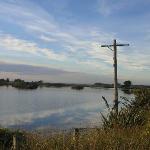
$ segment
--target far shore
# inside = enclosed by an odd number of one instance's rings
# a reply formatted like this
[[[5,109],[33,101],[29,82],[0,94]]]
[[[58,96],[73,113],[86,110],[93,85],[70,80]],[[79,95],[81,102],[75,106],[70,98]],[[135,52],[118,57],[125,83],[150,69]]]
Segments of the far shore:
[[[7,79],[0,79],[0,86],[11,86],[15,88],[22,89],[37,89],[39,87],[52,87],[59,88],[66,87],[70,87],[75,90],[81,90],[85,88],[85,87],[96,88],[112,88],[114,87],[113,84],[103,83],[86,84],[69,83],[52,83],[40,81],[35,81],[27,82],[23,80],[19,79],[15,79],[14,81],[10,81],[7,77]],[[127,90],[139,88],[150,88],[150,85],[132,85],[129,87],[125,87],[124,85],[120,84],[118,84],[118,88],[122,89],[123,90]]]

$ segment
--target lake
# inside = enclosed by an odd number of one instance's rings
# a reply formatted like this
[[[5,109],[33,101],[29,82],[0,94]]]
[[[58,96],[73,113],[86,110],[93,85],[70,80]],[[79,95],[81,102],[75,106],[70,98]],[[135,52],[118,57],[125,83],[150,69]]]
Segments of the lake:
[[[19,90],[12,87],[0,87],[0,125],[4,127],[14,128],[31,129],[54,128],[64,129],[68,128],[77,127],[96,126],[100,124],[101,120],[100,112],[105,113],[107,112],[106,106],[101,97],[105,96],[109,103],[112,105],[113,89],[105,89],[101,88],[97,89],[91,88],[84,88],[84,90],[73,90],[69,87],[65,88],[39,88],[36,90]],[[132,96],[126,94],[119,89],[119,96],[126,96],[128,98]]]

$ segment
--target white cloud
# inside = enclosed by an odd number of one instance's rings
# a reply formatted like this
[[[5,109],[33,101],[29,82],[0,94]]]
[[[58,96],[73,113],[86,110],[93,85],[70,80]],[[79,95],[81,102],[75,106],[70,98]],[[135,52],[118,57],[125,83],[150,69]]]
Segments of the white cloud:
[[[126,8],[135,4],[135,3],[130,1],[130,2],[126,0],[127,1],[121,1],[123,0],[118,1],[112,0],[97,0],[97,9],[99,13],[105,16],[108,16],[112,14],[116,13],[116,11],[120,10],[122,11],[126,9]],[[136,1],[138,2],[140,0]]]
[[[36,5],[34,6],[33,6],[32,2],[31,4],[26,6],[26,3],[15,3],[15,4],[3,2],[0,8],[0,16],[5,15],[5,17],[16,24],[20,25],[21,26],[32,34],[32,36],[34,35],[40,39],[45,41],[48,42],[52,42],[56,41],[60,43],[58,44],[67,50],[72,52],[93,50],[94,46],[91,43],[95,40],[98,42],[108,41],[108,39],[111,39],[114,35],[111,33],[106,33],[94,28],[86,28],[85,26],[80,28],[76,27],[77,26],[67,25],[66,27],[62,27],[53,17],[50,13],[48,13],[40,7]],[[34,7],[35,7],[34,12],[32,7]]]
[[[35,43],[31,43],[31,42],[19,39],[16,38],[10,35],[4,35],[4,34],[2,35],[1,33],[0,38],[0,46],[6,49],[16,51],[25,52],[35,54],[37,54],[38,49],[39,49]]]
[[[40,39],[46,42],[56,42],[57,40],[53,38],[43,35],[42,36],[41,34]]]
[[[3,2],[0,8],[0,15],[1,17],[5,16],[5,19],[7,19],[15,24],[19,25],[32,36],[41,40],[40,42],[45,42],[50,45],[55,43],[59,47],[60,53],[55,52],[55,49],[47,48],[40,48],[36,43],[15,38],[10,37],[7,39],[2,39],[3,46],[8,49],[27,52],[38,55],[41,54],[45,56],[50,59],[67,61],[70,60],[75,60],[76,62],[86,65],[90,63],[92,67],[96,69],[99,63],[102,70],[106,70],[111,69],[107,65],[113,64],[113,53],[107,49],[100,47],[100,44],[109,44],[115,38],[122,42],[116,33],[105,32],[103,29],[84,25],[85,26],[76,26],[72,24],[63,26],[57,19],[52,16],[52,13],[49,13],[37,5],[33,5],[32,2],[27,5],[23,3],[19,2],[15,2],[15,4]],[[141,54],[136,50],[136,47],[131,47],[135,50],[131,53],[127,54],[126,52],[122,52],[122,49],[118,48],[118,57],[119,65],[124,69],[128,69],[128,70],[132,69],[136,70],[140,69],[143,70],[149,68],[149,55]],[[127,5],[127,2],[118,2],[110,1],[98,0],[99,6],[101,13],[106,15],[110,15],[114,11],[123,8]],[[133,6],[134,1],[130,4]],[[92,70],[90,67],[88,71]],[[87,62],[86,60],[91,60]]]
[[[20,39],[12,36],[13,35],[0,34],[0,47],[11,51],[15,51],[29,53],[36,55],[41,55],[39,54],[43,55],[49,59],[53,60],[62,61],[66,59],[66,56],[63,54],[55,53],[53,50],[45,48],[40,48],[37,44],[37,43],[32,42],[25,40]]]
[[[5,115],[0,118],[1,125],[5,126],[18,125],[24,124],[27,123],[31,123],[35,120],[38,119],[45,118],[54,114],[60,114],[64,112],[64,109],[58,109],[56,110],[48,110],[36,112],[27,113],[17,114],[13,114]]]
[[[40,49],[41,52],[50,59],[59,61],[63,61],[67,58],[65,54],[58,54],[49,49]]]
[[[19,25],[23,27],[24,28],[33,30],[41,32],[47,32],[47,30],[54,30],[57,23],[55,22],[53,17],[40,7],[34,3],[30,1],[26,1],[22,0],[23,1],[17,1],[13,3],[6,1],[1,2],[0,9],[0,17],[11,22]]]
[[[130,70],[140,70],[138,71],[143,70],[143,71],[145,70],[149,70],[150,68],[150,64],[149,57],[150,59],[150,54],[143,54],[139,52],[131,52],[129,53],[120,53],[118,59],[120,65],[124,68]]]

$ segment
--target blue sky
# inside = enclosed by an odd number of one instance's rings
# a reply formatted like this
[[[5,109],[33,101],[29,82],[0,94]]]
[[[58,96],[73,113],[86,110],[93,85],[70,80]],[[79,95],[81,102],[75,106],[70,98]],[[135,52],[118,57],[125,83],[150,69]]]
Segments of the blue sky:
[[[149,75],[150,77],[150,52],[149,48],[150,44],[150,12],[149,8],[150,4],[150,0],[137,0],[133,1],[127,0],[0,0],[0,59],[1,63],[18,64],[23,64],[61,69],[71,72],[91,73],[97,75],[108,76],[112,79],[113,70],[112,65],[113,61],[112,56],[113,56],[112,52],[107,49],[100,47],[100,44],[111,44],[115,37],[119,43],[129,43],[130,47],[118,48],[118,62],[119,80],[125,80],[129,79],[136,83],[146,83],[150,84]]]

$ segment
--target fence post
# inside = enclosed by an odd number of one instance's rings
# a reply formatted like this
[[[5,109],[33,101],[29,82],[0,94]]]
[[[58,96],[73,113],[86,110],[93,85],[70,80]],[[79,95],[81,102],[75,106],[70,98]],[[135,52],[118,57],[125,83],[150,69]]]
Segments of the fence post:
[[[65,149],[65,136],[63,132],[63,150]]]
[[[74,145],[74,149],[76,150],[80,149],[78,148],[79,144],[79,130],[80,129],[76,128],[74,130],[74,141],[75,141]]]
[[[13,141],[12,146],[12,150],[17,150],[17,146],[16,135],[13,135]]]

